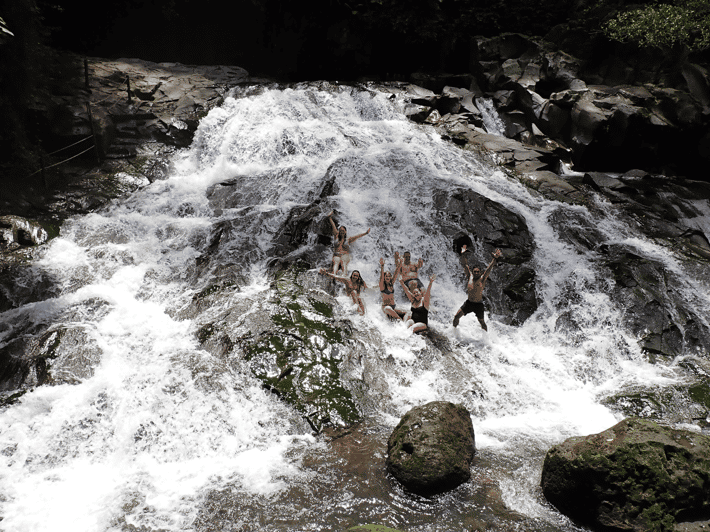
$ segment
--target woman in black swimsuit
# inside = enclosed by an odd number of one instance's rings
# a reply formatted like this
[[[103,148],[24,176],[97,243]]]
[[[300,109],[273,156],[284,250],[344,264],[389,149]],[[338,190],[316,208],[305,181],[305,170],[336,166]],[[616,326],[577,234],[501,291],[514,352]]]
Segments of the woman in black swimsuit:
[[[346,293],[351,296],[352,300],[358,307],[358,311],[361,315],[365,315],[365,307],[360,295],[360,291],[363,289],[367,289],[367,285],[361,277],[359,270],[354,270],[349,278],[335,275],[322,268],[319,273],[323,274],[343,283],[346,289]]]
[[[412,327],[412,332],[417,333],[428,330],[428,315],[432,285],[437,275],[431,275],[426,291],[423,294],[420,289],[415,287],[411,292],[404,282],[400,278],[400,283],[406,295],[411,303],[411,311],[403,318],[407,323],[407,327]]]
[[[382,296],[382,311],[389,317],[396,320],[401,320],[407,312],[396,308],[394,293],[394,283],[399,275],[400,271],[400,265],[398,259],[398,253],[395,257],[396,266],[394,278],[390,272],[384,270],[384,259],[380,258],[381,269],[379,286]]]
[[[338,270],[342,270],[342,274],[346,277],[348,265],[351,259],[350,254],[350,245],[356,240],[370,233],[370,228],[365,232],[351,237],[347,237],[347,231],[345,226],[342,226],[338,229],[332,218],[333,210],[328,214],[328,218],[331,224],[335,240],[333,248],[333,268],[332,273],[337,274]]]

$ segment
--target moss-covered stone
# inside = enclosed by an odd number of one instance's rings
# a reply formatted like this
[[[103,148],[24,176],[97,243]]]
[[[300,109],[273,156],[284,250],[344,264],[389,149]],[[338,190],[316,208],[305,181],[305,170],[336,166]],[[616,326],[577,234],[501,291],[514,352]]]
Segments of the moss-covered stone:
[[[272,285],[273,289],[270,306],[274,311],[269,317],[270,325],[258,335],[251,335],[240,339],[239,344],[251,368],[253,374],[263,382],[265,387],[295,407],[318,433],[326,425],[349,425],[359,420],[362,414],[350,391],[341,380],[340,369],[343,350],[351,335],[347,322],[333,320],[333,305],[314,296],[298,281],[303,269],[296,266],[279,273]]]
[[[475,439],[470,414],[463,406],[445,402],[432,402],[410,410],[403,418],[388,439],[388,456],[386,464],[389,472],[409,490],[424,495],[430,495],[453,489],[470,478],[470,467],[475,451]]]
[[[583,524],[605,530],[624,530],[664,532],[673,530],[676,522],[710,515],[710,437],[692,432],[665,427],[644,419],[630,418],[599,434],[568,439],[548,452],[544,463],[541,484],[545,497],[563,513]]]

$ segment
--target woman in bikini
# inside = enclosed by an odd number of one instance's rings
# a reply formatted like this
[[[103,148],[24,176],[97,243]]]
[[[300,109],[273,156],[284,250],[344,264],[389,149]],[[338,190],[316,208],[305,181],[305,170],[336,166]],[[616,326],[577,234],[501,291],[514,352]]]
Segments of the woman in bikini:
[[[406,295],[411,303],[411,309],[403,319],[406,321],[407,327],[412,327],[412,333],[419,333],[428,330],[428,316],[432,284],[437,275],[431,275],[428,286],[424,294],[415,285],[411,292],[404,282],[400,278],[400,283]]]
[[[347,231],[344,225],[338,229],[332,218],[333,210],[328,214],[328,218],[331,224],[335,240],[333,248],[333,268],[332,273],[337,274],[338,270],[342,270],[342,275],[347,276],[347,271],[348,265],[351,259],[350,254],[350,245],[356,240],[370,233],[370,228],[365,232],[351,237],[347,237]]]
[[[336,275],[327,271],[324,267],[318,272],[343,283],[346,289],[346,293],[351,296],[352,300],[358,307],[358,311],[361,315],[365,315],[365,306],[360,296],[361,289],[367,289],[367,285],[361,277],[359,270],[354,270],[349,278]]]
[[[396,308],[394,293],[394,284],[400,272],[400,265],[398,253],[395,253],[395,261],[396,267],[394,277],[389,271],[385,272],[384,267],[384,259],[380,258],[381,269],[379,286],[382,297],[382,309],[385,314],[392,319],[401,320],[407,312]]]

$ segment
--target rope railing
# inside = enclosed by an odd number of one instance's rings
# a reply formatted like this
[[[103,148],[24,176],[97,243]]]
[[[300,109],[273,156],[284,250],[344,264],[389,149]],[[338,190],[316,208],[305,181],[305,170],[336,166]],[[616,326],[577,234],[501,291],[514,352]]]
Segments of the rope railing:
[[[59,149],[53,152],[47,154],[47,156],[51,156],[56,154],[67,149],[77,145],[83,142],[92,138],[93,138],[93,134],[88,136],[74,143]]]
[[[42,155],[40,159],[41,168],[26,177],[31,177],[39,173],[44,174],[45,170],[58,166],[85,154],[93,149],[95,151],[100,163],[99,149],[96,141],[93,120],[91,109],[92,102],[86,102],[86,109],[92,134],[64,147],[58,149],[50,153]],[[44,161],[44,157],[50,157],[82,143],[94,138],[93,145],[76,154],[61,161],[45,166]],[[130,103],[132,99],[130,83],[130,78],[127,73],[124,79],[120,80],[120,83],[125,83],[128,101]],[[89,71],[88,60],[84,58],[84,67],[85,87],[91,93],[89,82]],[[109,98],[97,102],[92,103],[102,103]],[[44,175],[45,183],[47,187],[47,177]]]
[[[63,160],[47,166],[44,165],[44,156],[48,157],[56,154],[94,138],[94,133],[73,143],[42,156],[40,160],[41,168],[26,177],[31,177],[48,169],[58,166],[74,159],[92,150],[97,150],[95,143],[91,146],[78,153],[71,156]]]

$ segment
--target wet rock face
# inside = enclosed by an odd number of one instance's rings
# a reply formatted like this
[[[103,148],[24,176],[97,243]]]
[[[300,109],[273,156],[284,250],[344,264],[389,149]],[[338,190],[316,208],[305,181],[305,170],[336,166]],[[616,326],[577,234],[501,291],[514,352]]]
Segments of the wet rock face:
[[[630,418],[601,433],[584,437],[574,437],[552,448],[547,454],[543,467],[541,484],[545,497],[565,515],[596,530],[653,531],[672,531],[677,522],[707,519],[710,515],[710,437],[689,431],[672,429],[640,418]]]
[[[203,324],[197,332],[197,339],[204,348],[230,365],[244,365],[262,383],[262,387],[292,406],[317,434],[324,428],[349,426],[362,418],[362,405],[357,401],[356,385],[343,375],[344,361],[360,357],[360,344],[353,341],[349,320],[339,318],[334,311],[336,300],[325,292],[332,287],[330,281],[315,273],[295,266],[277,272],[269,290],[253,300],[234,305],[228,302],[235,287],[222,284],[212,285],[196,295],[190,309],[184,312]],[[214,308],[222,308],[227,310],[216,313]]]
[[[460,234],[466,235],[469,250],[474,251],[476,256],[485,258],[487,264],[478,264],[482,269],[486,267],[494,250],[500,248],[504,256],[497,262],[491,275],[491,280],[486,287],[485,297],[492,312],[499,314],[504,322],[516,325],[521,324],[538,309],[535,288],[536,275],[532,263],[534,240],[523,218],[499,204],[471,190],[461,189],[452,193],[441,191],[434,194],[434,205],[443,230],[453,226],[458,230],[459,236],[453,239],[462,242]],[[473,259],[467,259],[471,268],[476,265]]]
[[[453,489],[470,478],[470,468],[475,451],[475,437],[470,415],[463,406],[445,402],[432,402],[422,406],[413,408],[402,419],[388,440],[388,457],[386,463],[387,469],[404,487],[413,492],[424,495],[431,495]]]

